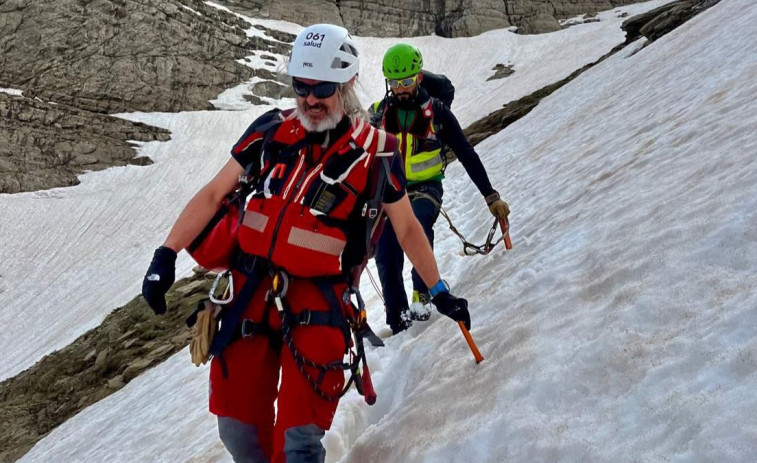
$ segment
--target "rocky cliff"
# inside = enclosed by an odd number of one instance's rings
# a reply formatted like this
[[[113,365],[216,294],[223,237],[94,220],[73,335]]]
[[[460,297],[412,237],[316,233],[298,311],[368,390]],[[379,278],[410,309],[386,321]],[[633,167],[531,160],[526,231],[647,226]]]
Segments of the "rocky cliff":
[[[225,89],[252,76],[251,69],[235,62],[255,46],[243,31],[249,26],[234,16],[192,1],[190,9],[178,1],[138,0],[64,0],[32,2],[21,0],[7,0],[0,5],[0,86],[24,90],[25,96],[55,103],[63,103],[93,112],[110,113],[133,111],[173,111],[208,108],[208,101]]]
[[[198,0],[62,0],[50,1],[6,0],[0,3],[0,87],[21,90],[24,96],[1,98],[0,108],[0,194],[77,184],[77,174],[134,161],[127,139],[140,140],[165,139],[167,134],[104,118],[96,115],[135,111],[175,111],[213,109],[208,102],[223,91],[257,75],[269,82],[276,78],[266,70],[255,70],[236,61],[261,49],[273,54],[286,55],[293,36],[263,29],[263,34],[247,34],[250,25],[239,17]],[[592,13],[639,0],[425,0],[421,1],[375,0],[366,1],[346,0],[278,1],[217,0],[234,11],[248,16],[287,20],[302,24],[328,22],[344,25],[354,34],[368,36],[407,36],[433,34],[451,37],[474,35],[495,28],[514,26],[523,34],[559,30],[558,19]],[[255,92],[260,97],[269,90],[280,92],[282,87],[262,84]],[[129,132],[139,135],[128,139]]]
[[[270,31],[270,39],[248,37],[245,31],[251,26],[236,16],[195,0],[67,0],[45,1],[7,0],[0,3],[0,87],[18,90],[22,95],[10,96],[0,92],[0,193],[12,193],[78,184],[77,175],[87,170],[97,170],[111,166],[146,161],[133,159],[136,153],[126,140],[148,141],[169,139],[166,132],[110,117],[104,114],[135,111],[173,111],[213,109],[208,102],[226,89],[241,83],[262,72],[235,62],[255,50],[268,50],[272,53],[287,54],[291,35]]]
[[[90,112],[66,105],[55,105],[34,99],[0,93],[0,193],[41,190],[56,186],[70,186],[78,183],[77,175],[84,170],[98,170],[117,165],[134,164],[140,165],[151,164],[148,157],[135,158],[135,152],[129,142],[164,141],[170,139],[168,131],[145,125]]]
[[[611,9],[617,6],[640,2],[637,0],[426,0],[422,1],[378,0],[363,1],[351,0],[314,0],[307,2],[292,0],[270,1],[218,0],[234,10],[251,16],[285,20],[305,25],[321,22],[327,22],[342,25],[358,36],[401,37],[435,34],[448,37],[473,36],[489,30],[516,26],[519,33],[531,34],[555,31],[561,28],[558,20]]]

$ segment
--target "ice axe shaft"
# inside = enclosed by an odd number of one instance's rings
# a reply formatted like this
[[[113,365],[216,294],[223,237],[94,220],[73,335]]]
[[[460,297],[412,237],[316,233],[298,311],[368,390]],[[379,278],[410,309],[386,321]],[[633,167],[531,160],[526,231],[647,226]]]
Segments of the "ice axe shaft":
[[[365,402],[369,405],[374,405],[377,399],[377,394],[372,383],[372,382],[364,348],[364,332],[355,333],[355,338],[358,355],[358,361],[362,361],[362,370],[359,376],[356,377],[356,386],[358,386],[358,390],[364,397]]]
[[[365,402],[369,405],[374,405],[377,399],[377,395],[373,386],[368,366],[365,362],[363,365],[362,378],[362,382]]]
[[[482,356],[477,347],[470,333],[462,321],[458,321],[458,324],[474,356],[475,360],[477,364],[484,360],[483,356]]]
[[[500,226],[503,234],[504,242],[506,249],[508,250],[512,249],[512,244],[511,239],[509,233],[509,220],[506,218],[500,220]]]

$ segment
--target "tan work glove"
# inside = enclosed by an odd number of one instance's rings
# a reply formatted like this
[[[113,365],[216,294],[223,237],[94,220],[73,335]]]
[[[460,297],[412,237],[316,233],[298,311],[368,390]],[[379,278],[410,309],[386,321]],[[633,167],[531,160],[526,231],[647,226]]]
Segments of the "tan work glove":
[[[489,209],[493,216],[497,217],[498,219],[503,220],[507,218],[510,212],[509,206],[505,201],[501,199],[499,193],[495,191],[495,192],[487,196],[486,199],[487,205]]]
[[[190,350],[192,361],[197,367],[206,363],[209,358],[209,349],[217,328],[216,320],[217,310],[217,306],[206,299],[205,304],[205,308],[197,313],[197,319],[195,324],[192,328],[192,335],[190,343]]]

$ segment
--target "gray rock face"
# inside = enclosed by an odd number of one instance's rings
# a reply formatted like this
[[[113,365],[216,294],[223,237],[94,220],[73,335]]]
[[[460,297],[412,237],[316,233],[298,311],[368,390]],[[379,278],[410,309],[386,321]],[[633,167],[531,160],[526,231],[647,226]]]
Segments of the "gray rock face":
[[[128,140],[141,141],[169,140],[169,131],[113,117],[90,112],[63,105],[53,105],[28,98],[0,93],[0,185],[0,193],[12,193],[79,184],[77,176],[85,170],[100,170],[114,165],[137,164],[144,165],[152,162],[147,158],[135,158],[135,150],[128,144]]]
[[[242,30],[248,26],[234,16],[206,6],[199,2],[187,2],[199,15],[175,1],[141,0],[58,0],[54,2],[30,2],[22,0],[8,0],[0,4],[0,86],[21,89],[26,96],[69,105],[95,112],[160,111],[198,110],[209,109],[208,101],[224,90],[251,77],[252,70],[236,62],[255,46]]]
[[[387,37],[401,37],[435,34],[447,37],[473,36],[492,29],[517,26],[519,33],[530,34],[548,32],[562,29],[557,20],[610,9],[619,6],[638,2],[641,0],[426,0],[422,1],[380,0],[361,1],[353,0],[314,0],[306,3],[293,0],[274,1],[218,0],[222,4],[251,16],[285,20],[306,25],[321,22],[326,22],[342,25],[356,35]]]
[[[251,100],[291,94],[288,86],[275,84],[276,77],[265,71],[255,71],[235,61],[260,49],[278,55],[288,55],[291,34],[265,30],[271,40],[246,36],[250,25],[231,13],[221,11],[198,0],[66,0],[48,1],[6,0],[0,3],[0,87],[23,90],[25,99],[2,97],[0,104],[0,192],[17,192],[77,184],[77,173],[135,161],[130,147],[124,132],[135,131],[125,122],[98,118],[89,113],[201,110],[211,108],[208,102],[223,91],[257,75],[269,81],[254,87]],[[516,25],[523,34],[559,30],[557,18],[570,17],[637,1],[633,0],[429,0],[408,2],[399,0],[346,0],[280,1],[218,0],[234,11],[256,17],[288,20],[302,24],[329,22],[346,26],[355,35],[404,36],[431,34],[453,37],[474,35],[492,29]],[[166,136],[160,131],[136,130],[140,137]]]
[[[0,88],[21,89],[24,97],[12,97],[0,93],[0,193],[12,193],[78,184],[77,174],[128,163],[150,163],[148,158],[134,158],[136,153],[126,140],[148,141],[169,139],[166,131],[96,114],[133,111],[173,111],[210,109],[208,100],[261,72],[239,64],[235,60],[261,49],[280,54],[288,54],[289,46],[281,41],[294,40],[290,34],[270,32],[278,40],[266,40],[256,37],[248,38],[244,30],[251,26],[234,15],[208,6],[198,0],[63,0],[40,2],[9,0],[0,2]]]
[[[643,14],[634,17],[624,22],[621,28],[626,31],[626,41],[630,42],[641,36],[645,37],[651,42],[666,34],[687,21],[700,12],[717,4],[721,0],[681,0],[660,7]]]

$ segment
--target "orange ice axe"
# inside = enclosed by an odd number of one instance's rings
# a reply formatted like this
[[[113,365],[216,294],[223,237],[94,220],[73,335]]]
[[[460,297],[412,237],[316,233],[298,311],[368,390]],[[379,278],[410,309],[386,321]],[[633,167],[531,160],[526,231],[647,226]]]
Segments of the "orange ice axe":
[[[477,347],[469,331],[465,326],[465,325],[462,321],[458,321],[458,324],[474,356],[475,360],[477,364],[481,363],[484,359]]]
[[[506,218],[500,220],[500,225],[503,235],[503,239],[505,246],[507,250],[511,250],[512,246],[511,239],[509,233],[509,220]]]

